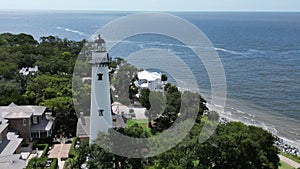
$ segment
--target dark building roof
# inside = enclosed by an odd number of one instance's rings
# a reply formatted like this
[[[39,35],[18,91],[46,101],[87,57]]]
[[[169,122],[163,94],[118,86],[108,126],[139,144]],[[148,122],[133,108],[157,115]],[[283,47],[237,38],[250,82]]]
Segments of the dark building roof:
[[[126,126],[126,118],[122,115],[114,115],[112,116],[113,124],[112,122],[113,128],[125,128]]]
[[[18,137],[18,135],[16,135],[16,134],[12,132],[8,132],[7,135],[7,139],[3,140],[1,144],[0,145],[0,155],[10,155],[14,154],[17,149],[21,143],[23,139]]]
[[[76,135],[79,137],[89,137],[90,135],[90,116],[83,116],[81,115],[79,119],[78,119]],[[126,118],[121,115],[112,115],[112,121],[113,119],[112,126],[114,128],[125,128],[126,126]]]
[[[90,133],[90,116],[80,116],[79,120],[78,118],[77,126],[76,135],[79,137],[89,137]]]

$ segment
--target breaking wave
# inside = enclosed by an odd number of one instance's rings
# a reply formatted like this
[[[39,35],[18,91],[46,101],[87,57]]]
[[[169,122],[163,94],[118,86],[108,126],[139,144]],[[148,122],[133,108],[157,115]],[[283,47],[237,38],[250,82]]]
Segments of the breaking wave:
[[[83,36],[91,36],[84,33],[77,30],[70,29],[70,28],[56,27],[57,29],[62,30],[73,33]]]

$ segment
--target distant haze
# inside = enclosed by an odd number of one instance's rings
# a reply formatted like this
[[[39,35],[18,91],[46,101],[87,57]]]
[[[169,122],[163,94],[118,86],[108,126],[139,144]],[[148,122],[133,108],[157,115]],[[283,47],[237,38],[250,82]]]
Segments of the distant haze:
[[[291,11],[300,11],[300,0],[87,0],[67,0],[63,1],[59,0],[8,0],[0,0],[0,10],[96,10],[119,11]]]

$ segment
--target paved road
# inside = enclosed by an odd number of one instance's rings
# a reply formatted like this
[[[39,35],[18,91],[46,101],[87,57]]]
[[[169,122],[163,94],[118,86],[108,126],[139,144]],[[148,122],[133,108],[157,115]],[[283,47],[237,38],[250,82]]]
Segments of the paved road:
[[[300,164],[288,158],[281,155],[279,155],[280,160],[286,163],[295,168],[299,168],[300,166]]]

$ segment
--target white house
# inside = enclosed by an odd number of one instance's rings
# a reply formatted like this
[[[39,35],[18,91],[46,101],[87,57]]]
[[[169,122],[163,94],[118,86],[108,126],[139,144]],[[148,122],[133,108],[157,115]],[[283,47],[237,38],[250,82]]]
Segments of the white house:
[[[38,66],[34,66],[36,67],[31,68],[33,67],[24,67],[18,72],[21,74],[25,76],[26,76],[31,73],[33,76],[38,70]]]
[[[137,77],[138,77],[138,81],[134,84],[140,89],[144,88],[148,88],[150,91],[163,92],[164,88],[164,85],[161,79],[162,74],[157,72],[149,72],[145,70],[144,71],[138,72]]]

